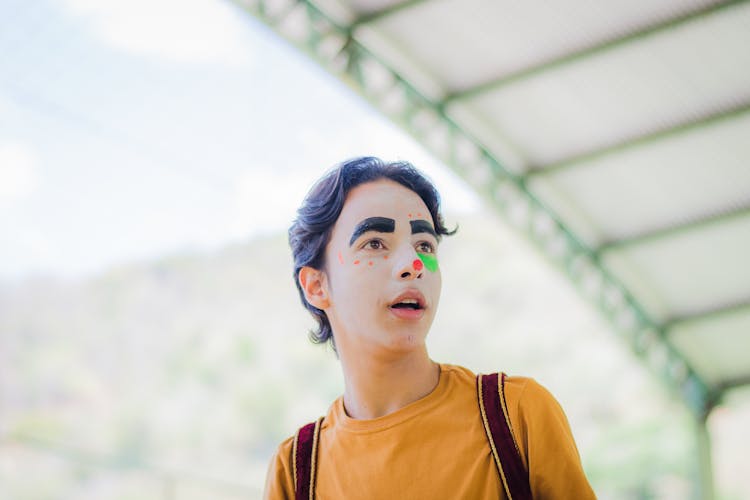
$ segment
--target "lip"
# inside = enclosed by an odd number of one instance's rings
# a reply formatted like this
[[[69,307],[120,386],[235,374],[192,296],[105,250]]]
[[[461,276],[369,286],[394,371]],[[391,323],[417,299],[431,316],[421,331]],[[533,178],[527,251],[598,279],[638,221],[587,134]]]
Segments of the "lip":
[[[416,320],[420,319],[424,316],[425,310],[423,309],[415,309],[417,310],[409,309],[402,309],[389,307],[389,311],[395,316],[401,319],[412,320]]]
[[[409,289],[396,296],[389,304],[388,309],[393,315],[401,319],[414,320],[422,318],[424,316],[426,307],[426,301],[424,295],[416,289]],[[394,305],[407,299],[416,300],[420,309],[411,309],[393,308]]]

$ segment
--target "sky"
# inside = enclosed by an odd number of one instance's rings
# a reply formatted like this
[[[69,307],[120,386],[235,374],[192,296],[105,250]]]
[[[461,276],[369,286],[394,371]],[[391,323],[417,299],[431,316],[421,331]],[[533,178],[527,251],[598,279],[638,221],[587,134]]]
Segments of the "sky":
[[[479,209],[477,196],[442,164],[345,86],[246,12],[226,0],[133,0],[126,2],[106,0],[3,0],[0,4],[0,281],[16,281],[43,274],[77,279],[101,272],[112,266],[181,252],[210,251],[263,234],[285,231],[309,186],[328,168],[345,159],[364,154],[411,161],[430,176],[441,191],[446,213],[466,213]]]

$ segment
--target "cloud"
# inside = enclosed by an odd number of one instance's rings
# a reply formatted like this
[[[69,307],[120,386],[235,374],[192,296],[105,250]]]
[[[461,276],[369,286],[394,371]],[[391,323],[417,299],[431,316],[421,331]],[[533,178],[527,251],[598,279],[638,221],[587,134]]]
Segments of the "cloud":
[[[248,31],[241,21],[241,14],[226,2],[211,0],[66,0],[65,4],[73,14],[88,20],[94,33],[106,43],[124,51],[153,56],[184,63],[216,63],[234,66],[247,65],[252,59],[252,46],[245,35]]]
[[[38,175],[36,169],[36,159],[32,152],[27,148],[19,144],[7,143],[0,145],[0,204],[9,204],[28,197],[36,190],[38,183]]]

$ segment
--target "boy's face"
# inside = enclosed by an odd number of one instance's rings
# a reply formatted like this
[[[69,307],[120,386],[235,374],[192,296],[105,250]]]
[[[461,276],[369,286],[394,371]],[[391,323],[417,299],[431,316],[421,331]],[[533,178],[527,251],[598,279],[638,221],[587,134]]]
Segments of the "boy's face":
[[[423,345],[437,308],[441,287],[441,276],[437,261],[437,239],[432,218],[425,204],[417,194],[396,182],[383,179],[357,186],[349,192],[326,249],[324,286],[328,295],[328,306],[325,310],[333,329],[337,345],[342,351],[347,344],[355,348],[381,347],[390,350],[401,350]]]

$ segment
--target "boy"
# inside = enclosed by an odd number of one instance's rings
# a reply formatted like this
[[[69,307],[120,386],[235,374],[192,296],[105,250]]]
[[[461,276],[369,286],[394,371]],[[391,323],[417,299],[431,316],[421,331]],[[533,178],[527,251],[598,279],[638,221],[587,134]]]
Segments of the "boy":
[[[281,444],[268,470],[265,499],[314,498],[348,499],[523,498],[595,498],[581,467],[580,459],[565,416],[557,401],[533,379],[505,376],[478,378],[466,368],[433,362],[428,355],[425,340],[439,303],[441,279],[437,250],[441,236],[454,234],[445,227],[435,187],[409,163],[385,163],[375,158],[359,158],[341,164],[317,182],[306,197],[288,234],[294,258],[294,276],[303,304],[319,323],[312,340],[332,343],[341,362],[345,384],[344,394],[334,402],[325,418],[307,426]]]

